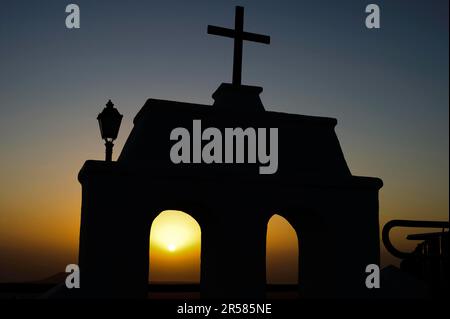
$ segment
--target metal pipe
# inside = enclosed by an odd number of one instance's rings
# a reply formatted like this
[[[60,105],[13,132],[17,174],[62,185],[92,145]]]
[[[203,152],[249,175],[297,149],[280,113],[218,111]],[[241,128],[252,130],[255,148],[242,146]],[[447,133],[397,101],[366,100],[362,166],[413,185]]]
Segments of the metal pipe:
[[[403,259],[408,257],[413,253],[409,252],[403,252],[395,248],[390,241],[389,234],[392,228],[396,227],[421,228],[443,228],[441,229],[449,228],[449,222],[435,221],[423,221],[401,220],[391,220],[383,226],[382,235],[382,240],[384,245],[389,253],[396,257]]]

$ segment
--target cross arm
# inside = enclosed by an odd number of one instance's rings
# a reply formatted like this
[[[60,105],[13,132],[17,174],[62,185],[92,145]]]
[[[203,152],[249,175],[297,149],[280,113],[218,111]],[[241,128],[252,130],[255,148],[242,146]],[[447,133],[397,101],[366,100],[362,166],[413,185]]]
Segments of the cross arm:
[[[209,34],[233,38],[235,37],[235,32],[234,30],[216,26],[208,25],[207,32]]]
[[[207,32],[209,34],[227,37],[231,38],[235,38],[236,34],[235,30],[230,29],[216,26],[208,25]],[[270,44],[270,36],[247,32],[242,32],[242,39],[250,41],[257,42],[265,44]]]
[[[270,44],[270,36],[246,32],[243,32],[243,39],[245,40],[262,43],[265,44]]]

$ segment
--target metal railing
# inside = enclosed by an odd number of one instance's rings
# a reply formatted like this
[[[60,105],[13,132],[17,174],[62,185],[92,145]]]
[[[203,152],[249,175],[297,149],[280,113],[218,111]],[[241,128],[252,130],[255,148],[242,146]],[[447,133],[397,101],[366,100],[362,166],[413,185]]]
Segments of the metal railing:
[[[403,271],[427,283],[433,296],[440,296],[447,295],[449,291],[448,277],[449,271],[449,251],[448,247],[449,239],[449,222],[435,221],[391,220],[383,227],[382,234],[382,241],[388,252],[394,256],[401,259],[400,268]],[[407,252],[401,251],[392,245],[389,235],[391,230],[396,227],[417,228],[438,228],[442,231],[428,233],[410,234],[405,238],[408,240],[421,241],[413,251]]]

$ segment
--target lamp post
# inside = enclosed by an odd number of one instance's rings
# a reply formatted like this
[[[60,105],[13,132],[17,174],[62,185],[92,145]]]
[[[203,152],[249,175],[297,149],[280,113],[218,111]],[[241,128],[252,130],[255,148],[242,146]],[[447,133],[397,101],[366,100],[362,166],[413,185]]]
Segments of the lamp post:
[[[97,119],[99,123],[100,131],[102,139],[105,140],[106,153],[105,160],[109,162],[112,161],[112,157],[113,147],[114,146],[113,141],[117,138],[122,119],[123,117],[114,106],[114,105],[110,99],[106,105],[102,112],[98,115]]]

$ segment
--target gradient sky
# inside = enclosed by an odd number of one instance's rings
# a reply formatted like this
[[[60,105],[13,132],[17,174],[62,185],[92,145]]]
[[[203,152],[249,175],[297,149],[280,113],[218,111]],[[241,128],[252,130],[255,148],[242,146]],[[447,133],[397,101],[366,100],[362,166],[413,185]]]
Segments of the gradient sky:
[[[449,162],[449,75],[448,0],[300,1],[132,1],[75,1],[81,8],[81,30],[65,29],[65,7],[70,1],[41,1],[1,0],[0,11],[0,281],[37,279],[63,270],[66,264],[77,262],[81,191],[76,175],[86,159],[103,159],[104,146],[100,139],[96,117],[110,97],[125,116],[115,149],[116,157],[132,127],[132,119],[148,97],[211,104],[211,95],[221,82],[230,82],[232,67],[232,40],[206,35],[207,24],[233,27],[235,5],[245,5],[245,30],[271,35],[271,46],[249,43],[244,44],[243,83],[263,86],[261,98],[267,110],[338,118],[337,133],[352,174],[379,177],[385,182],[380,194],[380,226],[394,218],[448,220]],[[376,2],[381,8],[381,30],[365,29],[365,5]],[[384,264],[393,260],[383,256]]]

